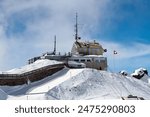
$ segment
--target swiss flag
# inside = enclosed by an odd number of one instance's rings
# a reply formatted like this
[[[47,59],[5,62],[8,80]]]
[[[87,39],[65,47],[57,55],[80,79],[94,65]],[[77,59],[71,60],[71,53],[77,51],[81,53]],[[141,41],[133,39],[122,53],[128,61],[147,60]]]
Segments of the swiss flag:
[[[118,54],[117,51],[114,50],[113,52],[114,54]]]

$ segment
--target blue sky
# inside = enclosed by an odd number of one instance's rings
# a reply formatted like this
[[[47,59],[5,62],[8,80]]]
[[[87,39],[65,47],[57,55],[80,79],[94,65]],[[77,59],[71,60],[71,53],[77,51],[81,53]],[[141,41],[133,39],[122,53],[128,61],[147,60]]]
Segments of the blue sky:
[[[97,35],[106,38],[108,38],[114,41],[121,42],[123,41],[128,44],[128,41],[136,42],[145,43],[150,43],[150,29],[150,12],[149,14],[150,6],[150,1],[148,0],[144,0],[144,2],[140,0],[129,0],[134,2],[128,2],[124,1],[120,2],[116,2],[116,4],[110,5],[111,6],[107,8],[108,11],[112,11],[113,9],[113,15],[109,15],[109,13],[105,16],[104,14],[103,19],[104,17],[103,22],[104,33],[103,31],[101,35]],[[119,0],[115,0],[113,1],[117,1]]]
[[[57,35],[58,45],[57,51],[62,53],[70,51],[72,44],[74,40],[74,33],[75,13],[78,12],[79,16],[79,31],[80,36],[84,38],[84,40],[97,40],[109,51],[104,55],[108,57],[109,69],[117,72],[124,69],[131,73],[135,68],[144,67],[150,71],[150,66],[149,62],[150,56],[150,6],[150,0],[60,0],[44,0],[1,0],[0,3],[0,71],[10,69],[21,66],[26,64],[28,59],[34,56],[40,55],[44,52],[52,50],[53,46],[53,41],[54,35]],[[112,54],[115,49],[118,53],[114,58],[113,54]]]

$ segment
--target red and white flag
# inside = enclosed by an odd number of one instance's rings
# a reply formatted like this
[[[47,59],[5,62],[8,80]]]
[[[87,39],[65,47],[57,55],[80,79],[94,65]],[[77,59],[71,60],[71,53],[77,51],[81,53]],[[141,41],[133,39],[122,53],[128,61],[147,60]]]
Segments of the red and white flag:
[[[113,52],[114,54],[118,54],[117,51],[114,50]]]

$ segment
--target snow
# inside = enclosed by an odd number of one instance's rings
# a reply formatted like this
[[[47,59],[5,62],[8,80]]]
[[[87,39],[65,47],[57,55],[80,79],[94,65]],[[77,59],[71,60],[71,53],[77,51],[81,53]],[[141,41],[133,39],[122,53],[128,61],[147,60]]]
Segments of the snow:
[[[4,91],[0,89],[0,100],[4,100],[7,99],[7,95]]]
[[[64,69],[63,74],[65,71],[65,74],[64,74],[60,76],[59,76],[52,81],[40,86],[41,87],[38,87],[29,92],[30,93],[46,92],[50,91],[48,90],[51,89],[56,86],[60,84],[68,79],[70,79],[70,77],[74,77],[75,76],[81,72],[82,72],[83,69],[72,69],[68,71],[68,69]]]
[[[26,65],[20,68],[16,68],[5,72],[7,74],[20,74],[31,71],[37,69],[42,68],[40,67],[44,67],[50,65],[61,64],[62,62],[55,61],[55,60],[41,59],[42,60],[38,60],[31,64]]]
[[[68,61],[68,65],[69,67],[80,68],[85,68],[87,66],[83,63],[81,63],[74,61]]]
[[[105,57],[102,55],[86,55],[83,57]]]
[[[74,77],[71,78],[67,80],[66,81],[50,90],[49,91],[47,94],[48,99],[61,99],[65,100],[72,99],[114,99],[121,99],[121,97],[126,97],[129,95],[135,95],[139,97],[143,97],[145,99],[150,99],[150,85],[134,78],[122,76],[122,75],[111,73],[103,71],[100,71],[88,69],[84,69],[83,71]]]
[[[81,56],[77,54],[73,54],[72,57],[88,57],[86,58],[92,57],[96,58],[97,57],[105,57],[102,55],[87,55]]]
[[[150,77],[148,75],[144,75],[140,80],[144,81],[145,82],[150,84]]]
[[[126,70],[123,70],[119,72],[121,74],[125,76],[129,75],[128,74]]]
[[[8,97],[8,99],[14,100],[16,99],[20,100],[19,99],[27,100],[25,99],[45,99],[46,97],[45,98],[45,93],[49,91],[49,90],[65,81],[71,77],[76,75],[81,72],[82,72],[83,69],[72,69],[64,68],[64,69],[40,81],[35,82],[28,85],[18,86],[10,87],[12,86],[1,86],[0,88],[1,88],[10,95],[13,95]],[[40,97],[43,96],[43,98]]]
[[[135,72],[131,74],[131,76],[139,79],[145,82],[150,84],[150,77],[148,75],[148,71],[144,68],[138,68],[140,69],[137,69],[134,71]]]
[[[133,72],[135,73],[130,74],[133,76],[140,75],[140,76],[144,75],[144,71],[148,71],[144,68],[141,68],[137,69]]]
[[[124,76],[118,73],[111,73],[106,71],[102,71],[91,69],[86,68],[80,69],[74,69],[64,68],[64,69],[44,79],[27,85],[19,86],[11,87],[13,86],[1,86],[2,91],[3,89],[2,94],[4,93],[3,90],[4,91],[9,95],[6,97],[2,99],[15,100],[52,100],[50,99],[59,100],[67,100],[72,99],[81,100],[86,99],[84,100],[109,99],[121,99],[121,97],[127,97],[130,95],[139,96],[137,97],[142,97],[145,99],[150,99],[150,84],[141,80],[139,80],[129,76]]]

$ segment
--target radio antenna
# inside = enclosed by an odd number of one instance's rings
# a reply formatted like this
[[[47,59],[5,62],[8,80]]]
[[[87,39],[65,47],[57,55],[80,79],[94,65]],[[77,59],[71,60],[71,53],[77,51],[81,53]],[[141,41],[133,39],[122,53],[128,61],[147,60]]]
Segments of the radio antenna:
[[[54,37],[54,52],[53,52],[55,56],[56,54],[56,34]]]
[[[75,31],[75,40],[77,41],[79,39],[78,36],[78,14],[76,12],[76,18]]]

